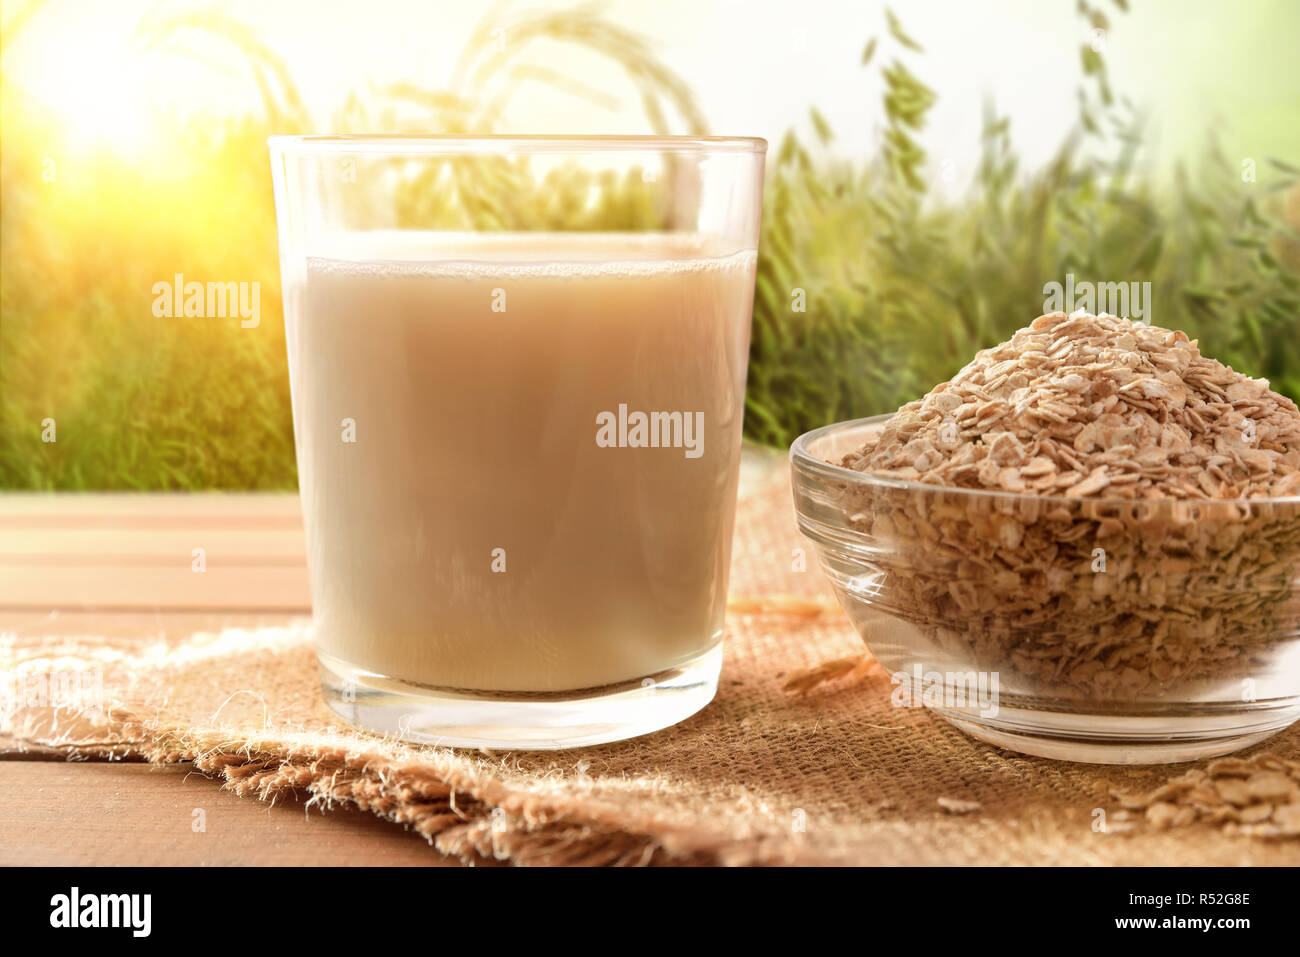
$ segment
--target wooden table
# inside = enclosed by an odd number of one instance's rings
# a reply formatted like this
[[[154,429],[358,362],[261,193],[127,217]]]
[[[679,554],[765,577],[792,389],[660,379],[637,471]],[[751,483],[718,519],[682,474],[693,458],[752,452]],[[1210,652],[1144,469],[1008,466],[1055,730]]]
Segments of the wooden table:
[[[296,495],[270,494],[229,495],[1,494],[0,499],[0,630],[31,634],[99,634],[141,637],[183,637],[199,630],[279,624],[311,613],[301,516]],[[306,811],[301,803],[268,804],[235,796],[186,765],[156,767],[141,763],[68,762],[52,752],[22,753],[0,737],[0,864],[181,865],[246,864],[450,864],[420,837],[362,811]],[[196,807],[204,811],[205,829],[197,834],[191,826]],[[195,571],[196,555],[201,553],[206,570]]]

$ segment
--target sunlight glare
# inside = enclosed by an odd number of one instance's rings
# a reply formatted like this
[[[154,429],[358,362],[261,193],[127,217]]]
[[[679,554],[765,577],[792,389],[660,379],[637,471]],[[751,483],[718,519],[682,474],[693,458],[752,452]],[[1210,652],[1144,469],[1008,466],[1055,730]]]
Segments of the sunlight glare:
[[[137,58],[125,44],[109,46],[92,40],[75,49],[63,49],[57,59],[44,61],[50,66],[31,86],[31,94],[52,112],[71,149],[89,152],[109,150],[126,158],[138,157],[150,149],[153,130],[153,104],[148,83]]]

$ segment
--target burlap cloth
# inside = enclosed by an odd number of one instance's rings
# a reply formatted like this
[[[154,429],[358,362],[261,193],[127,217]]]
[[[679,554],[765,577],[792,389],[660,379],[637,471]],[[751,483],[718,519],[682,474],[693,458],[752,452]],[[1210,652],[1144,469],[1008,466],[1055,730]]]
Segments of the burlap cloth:
[[[1151,789],[1188,766],[1133,769],[1077,765],[1019,756],[973,740],[924,710],[891,708],[889,678],[879,667],[796,696],[782,688],[791,675],[862,651],[854,632],[835,606],[811,553],[802,572],[795,549],[807,548],[794,526],[784,467],[768,468],[760,479],[748,476],[738,519],[726,655],[718,697],[708,708],[675,728],[633,741],[569,752],[466,752],[401,744],[349,730],[321,704],[309,625],[194,636],[180,643],[5,635],[0,646],[0,667],[13,670],[88,668],[102,670],[108,708],[103,712],[11,707],[0,719],[0,730],[24,745],[58,748],[77,758],[141,757],[154,762],[188,761],[242,795],[268,800],[302,797],[323,808],[350,804],[407,826],[445,852],[471,862],[488,856],[525,864],[822,864],[1243,864],[1300,863],[1300,843],[1230,835],[1208,823],[1161,831],[1141,824],[1128,834],[1096,831],[1097,809],[1117,810],[1108,788]],[[1300,756],[1300,731],[1294,727],[1255,749],[1293,758]],[[807,606],[764,607],[764,595],[808,597]],[[954,815],[953,802],[978,802],[978,809]]]

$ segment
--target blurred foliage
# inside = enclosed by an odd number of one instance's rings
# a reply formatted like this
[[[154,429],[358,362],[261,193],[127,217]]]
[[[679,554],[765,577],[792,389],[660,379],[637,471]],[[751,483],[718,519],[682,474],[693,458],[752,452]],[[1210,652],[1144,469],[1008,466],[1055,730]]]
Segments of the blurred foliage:
[[[888,11],[886,35],[868,41],[861,60],[868,67],[892,48],[895,57],[880,68],[885,122],[880,155],[861,165],[827,155],[832,132],[820,115],[812,115],[813,144],[788,133],[769,172],[760,255],[747,400],[746,434],[781,447],[802,432],[829,422],[891,411],[956,373],[979,349],[998,343],[1035,318],[1045,301],[1044,285],[1073,274],[1079,282],[1151,282],[1150,321],[1200,338],[1203,351],[1242,372],[1268,378],[1276,390],[1300,400],[1300,169],[1279,159],[1262,162],[1249,183],[1244,170],[1210,143],[1194,167],[1181,166],[1173,184],[1159,187],[1137,168],[1142,122],[1131,102],[1112,91],[1103,54],[1090,43],[1082,44],[1077,127],[1042,170],[1022,170],[1010,145],[1010,119],[986,107],[980,163],[971,187],[952,199],[924,178],[925,155],[914,139],[936,97],[917,76],[925,67],[922,47]],[[1081,0],[1082,33],[1112,28],[1104,11]],[[794,312],[796,289],[803,289],[806,312]]]
[[[250,27],[218,11],[172,13],[162,9],[138,25],[137,49],[209,60],[193,46],[196,36],[230,46],[247,69],[261,97],[262,117],[189,122],[144,164],[101,151],[92,155],[63,150],[58,120],[0,75],[6,135],[0,153],[0,487],[37,489],[285,489],[297,485],[274,217],[266,144],[267,134],[305,132],[310,121],[289,69]],[[464,47],[450,90],[426,90],[410,83],[386,87],[367,100],[354,93],[340,108],[332,126],[339,131],[489,132],[499,121],[525,78],[613,109],[618,102],[530,59],[540,41],[576,45],[610,58],[629,76],[651,128],[666,133],[676,121],[700,133],[705,123],[684,82],[654,59],[644,41],[585,6],[561,12],[491,12]],[[588,205],[589,173],[560,168],[533,184],[511,160],[464,158],[405,181],[397,198],[402,221],[452,228],[634,229],[665,223],[666,211],[655,208],[638,169],[628,170],[620,187]],[[153,285],[179,273],[187,280],[260,283],[261,322],[256,328],[241,328],[238,318],[155,318]],[[30,0],[4,23],[3,43],[10,46],[43,4]],[[54,419],[56,442],[41,441],[46,419]]]
[[[861,63],[883,80],[880,153],[855,160],[835,155],[834,131],[820,111],[809,109],[810,137],[789,133],[770,158],[755,304],[746,422],[748,436],[775,446],[826,422],[891,410],[956,372],[978,349],[1000,341],[1038,315],[1048,281],[1152,282],[1152,321],[1200,337],[1205,352],[1300,397],[1300,190],[1293,165],[1261,162],[1257,182],[1244,183],[1240,167],[1211,146],[1170,183],[1157,185],[1140,167],[1141,117],[1110,85],[1103,52],[1081,45],[1077,128],[1042,169],[1022,170],[1011,147],[1009,119],[987,106],[979,168],[968,190],[934,179],[917,138],[939,93],[926,86],[923,42],[889,11],[881,35],[865,44]],[[230,45],[260,91],[262,117],[187,123],[147,167],[111,155],[63,156],[56,122],[0,76],[7,135],[0,148],[0,484],[10,488],[292,488],[296,481],[265,135],[309,128],[302,96],[285,64],[248,26],[219,13],[153,14],[137,31],[142,49],[187,55],[196,36]],[[684,82],[661,64],[642,39],[583,6],[555,12],[494,10],[473,32],[445,90],[406,82],[348,96],[330,125],[339,131],[489,131],[501,128],[516,92],[527,82],[612,110],[611,94],[576,83],[541,55],[558,43],[605,55],[625,72],[651,130],[705,132],[705,120]],[[449,163],[406,184],[399,200],[405,221],[427,223],[436,209],[443,222],[500,230],[543,222],[556,229],[622,229],[661,225],[671,220],[633,169],[598,208],[581,201],[590,183],[580,171],[560,169],[533,183],[518,164],[503,160]],[[254,281],[261,284],[261,324],[244,330],[236,319],[165,319],[152,315],[153,284],[178,272],[188,279]],[[1080,1],[1081,32],[1112,27],[1102,9]],[[35,0],[3,25],[7,46],[41,4]],[[41,421],[56,419],[58,442],[41,442]],[[807,310],[794,310],[801,289]]]

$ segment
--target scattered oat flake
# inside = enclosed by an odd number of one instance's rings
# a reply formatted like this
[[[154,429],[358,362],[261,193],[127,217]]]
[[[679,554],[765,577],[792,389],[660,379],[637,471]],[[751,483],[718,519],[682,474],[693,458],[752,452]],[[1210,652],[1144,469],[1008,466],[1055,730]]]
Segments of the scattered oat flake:
[[[1131,794],[1113,790],[1112,795],[1122,807],[1111,815],[1126,820],[1135,811],[1142,811],[1146,825],[1163,830],[1198,824],[1219,828],[1233,835],[1278,839],[1300,837],[1300,763],[1268,754],[1243,758],[1229,758],[1211,762],[1205,771],[1194,769],[1145,794]]]
[[[847,677],[852,685],[860,681],[872,670],[876,663],[872,655],[866,653],[832,660],[796,672],[783,683],[782,690],[789,694],[804,695],[821,686]]]
[[[983,807],[978,801],[957,799],[941,796],[937,800],[938,805],[949,814],[962,815],[973,813],[978,811]]]

